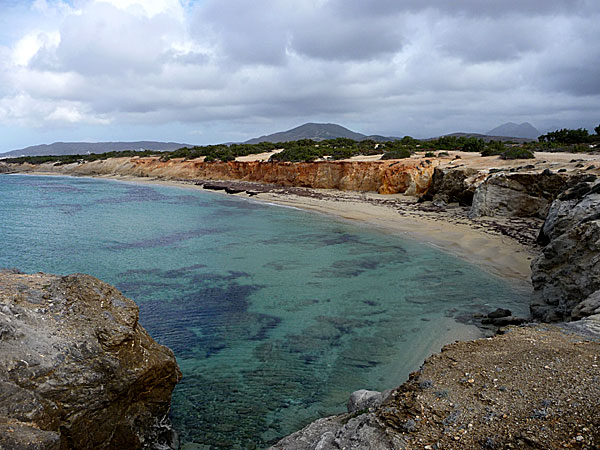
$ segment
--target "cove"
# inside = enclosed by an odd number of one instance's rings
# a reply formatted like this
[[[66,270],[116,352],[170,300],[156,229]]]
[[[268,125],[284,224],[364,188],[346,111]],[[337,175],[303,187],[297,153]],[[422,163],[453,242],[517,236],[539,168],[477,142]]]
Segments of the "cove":
[[[95,179],[2,174],[0,178],[0,267],[15,267],[25,272],[88,273],[116,286],[140,306],[140,321],[154,339],[174,350],[184,375],[173,396],[172,420],[183,442],[193,442],[215,448],[263,448],[319,417],[342,412],[350,392],[363,388],[381,390],[399,385],[440,342],[466,330],[456,319],[506,306],[517,314],[526,313],[528,293],[463,261],[423,243],[324,216],[191,189],[137,184]]]

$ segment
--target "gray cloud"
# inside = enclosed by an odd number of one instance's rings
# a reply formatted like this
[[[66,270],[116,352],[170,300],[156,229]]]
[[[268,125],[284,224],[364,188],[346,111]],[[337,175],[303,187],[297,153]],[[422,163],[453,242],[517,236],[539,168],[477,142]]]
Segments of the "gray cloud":
[[[436,10],[446,14],[496,18],[507,15],[525,16],[529,17],[542,15],[569,14],[585,14],[590,11],[597,11],[597,5],[595,0],[506,0],[502,1],[462,0],[449,1],[445,0],[430,0],[426,2],[419,0],[379,0],[375,2],[366,2],[359,0],[332,0],[336,10],[348,16],[361,16],[365,17],[380,16],[386,16],[431,10]]]
[[[207,0],[184,9],[176,0],[152,0],[155,6],[170,4],[161,14],[147,14],[101,1],[83,0],[75,3],[76,15],[65,9],[53,9],[47,20],[37,15],[32,29],[10,30],[10,40],[0,42],[0,124],[43,127],[81,125],[123,127],[133,124],[150,127],[170,123],[188,127],[195,137],[200,129],[210,130],[202,137],[213,141],[234,139],[226,133],[255,135],[309,120],[335,121],[367,133],[431,135],[454,131],[483,131],[506,121],[530,121],[541,129],[553,125],[591,126],[600,114],[600,27],[600,5],[590,0],[569,2],[554,0],[490,2],[437,0],[430,2],[405,1],[311,0],[292,2],[272,0]]]

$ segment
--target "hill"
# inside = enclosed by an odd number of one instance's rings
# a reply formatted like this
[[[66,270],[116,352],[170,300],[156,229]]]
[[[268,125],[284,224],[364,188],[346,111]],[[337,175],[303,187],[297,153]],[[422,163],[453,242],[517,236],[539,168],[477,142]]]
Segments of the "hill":
[[[531,123],[526,122],[519,124],[511,122],[507,122],[487,132],[486,135],[498,136],[515,137],[525,138],[532,139],[537,139],[542,133],[530,124]]]
[[[279,132],[251,139],[245,142],[247,144],[256,144],[262,142],[271,142],[271,143],[295,141],[305,139],[311,139],[317,141],[339,138],[347,138],[359,141],[367,139],[372,139],[380,142],[398,139],[393,137],[387,137],[376,135],[369,136],[355,132],[337,124],[327,123],[307,123],[290,130]]]
[[[175,150],[186,146],[186,144],[171,142],[141,141],[136,141],[132,142],[98,142],[94,143],[88,142],[58,142],[51,144],[47,144],[32,146],[3,153],[0,153],[0,158],[12,157],[29,156],[62,155],[70,155],[107,152],[129,150],[147,150],[164,151]]]
[[[517,143],[523,143],[530,142],[537,139],[519,137],[498,135],[491,135],[475,133],[455,132],[457,133],[451,133],[443,136],[450,136],[459,138],[462,137],[467,137],[465,138],[473,137],[479,139],[481,139],[485,142],[496,141],[500,141],[504,142],[509,141]],[[436,138],[432,138],[427,140],[438,139]]]

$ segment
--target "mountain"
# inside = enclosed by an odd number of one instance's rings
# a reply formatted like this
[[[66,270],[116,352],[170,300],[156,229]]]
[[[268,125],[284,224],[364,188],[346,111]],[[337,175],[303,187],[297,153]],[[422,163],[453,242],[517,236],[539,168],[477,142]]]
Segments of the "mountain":
[[[47,144],[32,146],[4,153],[0,153],[0,158],[12,157],[29,156],[60,155],[82,154],[129,150],[146,150],[165,151],[178,149],[186,146],[186,144],[171,142],[141,141],[133,142],[99,142],[95,143],[85,142],[58,142],[51,144]]]
[[[479,139],[481,139],[486,142],[495,141],[502,141],[504,142],[509,141],[517,143],[523,143],[530,142],[535,139],[529,138],[517,137],[513,137],[501,135],[491,135],[475,133],[456,132],[456,133],[447,134],[443,136],[457,137],[458,138],[462,137],[469,138],[473,137]],[[425,139],[428,140],[437,139],[437,137],[435,138]]]
[[[352,131],[340,125],[329,123],[307,123],[292,129],[251,139],[244,143],[253,144],[264,142],[271,142],[273,143],[295,141],[303,139],[311,139],[317,141],[339,138],[347,138],[359,141],[367,139],[372,139],[376,141],[384,141],[398,139],[391,137],[386,137],[377,135],[367,136],[363,134]]]
[[[526,122],[518,124],[512,122],[508,122],[491,130],[486,133],[487,135],[496,136],[518,137],[522,138],[537,139],[542,133],[530,124],[531,123]]]

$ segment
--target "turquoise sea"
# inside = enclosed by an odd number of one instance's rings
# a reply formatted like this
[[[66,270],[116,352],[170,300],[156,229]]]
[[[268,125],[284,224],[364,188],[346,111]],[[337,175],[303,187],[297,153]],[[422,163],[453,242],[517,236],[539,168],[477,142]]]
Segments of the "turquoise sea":
[[[454,319],[502,306],[525,314],[528,293],[463,261],[423,243],[368,227],[316,214],[198,190],[83,178],[1,175],[0,180],[0,267],[14,267],[26,272],[88,273],[116,286],[140,306],[140,322],[157,341],[173,349],[184,375],[173,396],[172,419],[184,442],[194,442],[218,448],[263,448],[320,416],[343,412],[350,392],[362,388],[381,390],[400,384],[447,332],[460,327]]]

